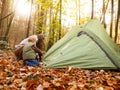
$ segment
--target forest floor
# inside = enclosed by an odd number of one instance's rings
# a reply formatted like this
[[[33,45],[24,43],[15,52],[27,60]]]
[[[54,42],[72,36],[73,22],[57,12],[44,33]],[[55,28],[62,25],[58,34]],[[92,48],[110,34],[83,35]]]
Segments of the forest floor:
[[[22,61],[23,60],[18,61],[15,57],[13,52],[11,51],[0,51],[0,90],[120,90],[120,72],[113,71],[107,70],[109,71],[101,70],[88,70],[76,68],[68,67],[62,69],[42,68],[42,65],[33,67],[29,66],[23,66]]]

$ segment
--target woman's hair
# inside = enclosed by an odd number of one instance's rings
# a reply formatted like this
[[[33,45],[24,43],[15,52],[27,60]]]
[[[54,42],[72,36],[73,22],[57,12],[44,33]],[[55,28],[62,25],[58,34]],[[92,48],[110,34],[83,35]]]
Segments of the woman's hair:
[[[44,44],[45,39],[43,35],[42,34],[38,34],[37,36],[38,40],[37,39],[36,45],[39,49],[44,50],[45,48],[45,42]]]

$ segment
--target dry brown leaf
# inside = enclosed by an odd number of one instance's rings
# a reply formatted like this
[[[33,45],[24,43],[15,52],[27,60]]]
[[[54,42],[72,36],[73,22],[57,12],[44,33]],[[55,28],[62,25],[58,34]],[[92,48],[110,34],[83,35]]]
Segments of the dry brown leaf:
[[[3,90],[10,90],[10,86],[4,85],[3,88]]]
[[[77,86],[75,85],[70,85],[72,86],[67,86],[69,87],[65,90],[76,90],[77,88]]]
[[[53,85],[59,87],[57,86],[61,86],[60,82],[55,81],[57,80],[53,80],[51,81]]]
[[[26,84],[26,89],[29,90],[34,90],[38,85],[38,81],[36,80],[28,80]]]
[[[9,64],[9,62],[7,60],[3,59],[1,60],[0,61],[0,65],[1,65],[5,66]]]
[[[106,86],[104,90],[114,90],[114,88]]]
[[[120,85],[113,85],[112,88],[113,86],[114,90],[120,90]]]
[[[23,82],[19,84],[19,86],[26,87],[26,83],[28,82]]]
[[[17,85],[12,84],[10,86],[9,84],[10,90],[18,90],[20,89],[15,86]]]
[[[5,72],[2,70],[0,70],[0,77],[5,77],[6,76],[6,72]]]
[[[43,87],[46,88],[50,87],[50,83],[46,81],[43,81]]]
[[[116,79],[112,78],[111,78],[107,80],[107,84],[110,86],[118,84],[117,83]]]
[[[13,83],[18,84],[22,83],[22,79],[15,79]]]
[[[43,90],[43,86],[41,85],[42,84],[38,85],[36,89],[39,90]]]
[[[2,85],[0,85],[0,90],[3,90],[4,86]]]
[[[20,68],[21,73],[22,72],[26,72],[26,69],[24,68]]]

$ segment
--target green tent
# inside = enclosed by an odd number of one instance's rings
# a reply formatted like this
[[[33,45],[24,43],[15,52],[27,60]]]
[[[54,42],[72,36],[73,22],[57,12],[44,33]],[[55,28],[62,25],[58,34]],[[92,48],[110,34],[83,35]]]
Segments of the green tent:
[[[50,48],[43,59],[43,61],[45,65],[45,67],[50,68],[65,68],[66,66],[77,67],[75,68],[93,69],[120,69],[120,48],[117,47],[117,46],[112,40],[109,36],[106,31],[98,20],[92,20],[81,26],[76,26],[71,29],[73,30],[71,30],[61,39]]]

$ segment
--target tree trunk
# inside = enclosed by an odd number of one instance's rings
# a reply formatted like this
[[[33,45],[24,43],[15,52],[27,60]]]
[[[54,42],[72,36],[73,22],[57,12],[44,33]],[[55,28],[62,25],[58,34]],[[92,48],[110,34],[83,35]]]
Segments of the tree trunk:
[[[52,37],[52,33],[53,27],[54,26],[49,26],[49,37],[47,47],[47,51],[53,44]],[[52,8],[53,8],[51,4],[50,11],[50,16],[49,14],[50,22],[49,20],[50,25],[52,25]],[[53,4],[53,2],[50,3]]]
[[[78,2],[79,10],[78,8],[79,14],[79,26],[80,24],[80,16],[81,18],[80,11],[80,0],[78,0]]]
[[[38,23],[38,27],[39,27],[37,31],[39,31],[37,33],[39,34],[43,32],[45,30],[43,28],[45,24],[45,20],[46,16],[45,13],[46,15],[46,10],[44,9],[42,5],[38,6],[39,9],[37,9],[41,11],[38,13],[38,18],[39,16],[38,20],[39,19]],[[41,1],[41,3],[45,3],[46,0],[42,0],[44,1]]]
[[[91,19],[93,19],[94,15],[94,0],[92,0],[92,8],[91,15]]]
[[[114,0],[111,0],[111,16],[110,29],[110,36],[112,39],[112,33],[113,29],[112,31],[113,27],[113,19],[114,7]]]
[[[118,32],[118,27],[120,15],[120,0],[118,0],[118,8],[116,21],[115,26],[115,37],[114,41],[117,42]]]
[[[60,10],[59,23],[59,40],[61,37],[61,21],[62,9],[62,0],[60,0]]]
[[[1,21],[7,18],[13,14],[14,14],[14,11],[9,14],[1,18],[0,17],[0,22],[3,22]]]
[[[108,1],[106,6],[105,4],[105,0],[103,0],[103,4],[102,15],[100,19],[100,20],[103,19],[102,22],[104,26],[104,28],[106,28],[105,15],[108,7],[109,1],[109,0]]]
[[[103,1],[103,21],[102,22],[104,26],[104,28],[106,28],[105,17],[106,10],[105,9],[105,4],[104,0]]]
[[[9,37],[8,36],[10,29],[14,16],[14,13],[10,18],[8,25],[6,30],[5,37]]]
[[[10,31],[10,28],[14,17],[15,12],[12,9],[11,7],[13,7],[13,5],[12,4],[14,3],[12,1],[4,0],[2,1],[3,6],[2,6],[3,8],[2,8],[1,18],[5,20],[1,20],[1,22],[0,22],[0,29],[1,29],[2,37],[4,35],[5,37],[8,37],[8,35]],[[11,14],[10,12],[12,12]],[[10,14],[9,13],[10,13]],[[6,16],[7,15],[7,16]],[[11,16],[10,16],[11,15]]]
[[[1,3],[2,1],[1,12],[0,17],[1,19],[4,18],[5,14],[6,16],[8,12],[7,1],[8,0],[2,0]],[[4,36],[5,31],[7,26],[7,20],[5,19],[3,20],[1,20],[0,23],[0,36]]]
[[[30,33],[31,21],[32,10],[32,6],[33,0],[31,0],[31,4],[30,11],[28,16],[29,16],[28,22],[28,26],[27,28],[26,39],[28,37]]]
[[[76,10],[75,8],[76,12],[76,16],[75,14],[76,18],[76,25],[78,25],[78,2],[77,1],[79,0],[74,1],[76,2]]]

